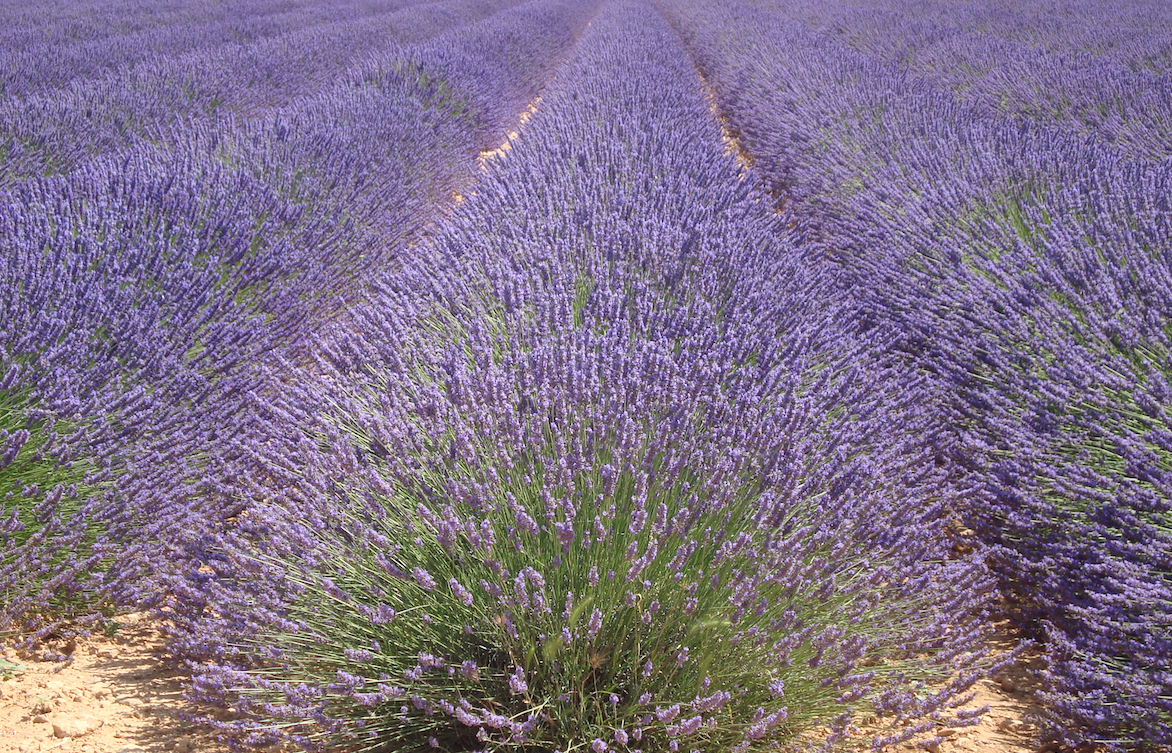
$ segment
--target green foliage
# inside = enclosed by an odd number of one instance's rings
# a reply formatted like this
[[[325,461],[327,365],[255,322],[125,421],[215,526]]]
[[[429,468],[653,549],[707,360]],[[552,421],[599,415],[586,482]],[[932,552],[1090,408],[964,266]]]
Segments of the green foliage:
[[[25,667],[21,664],[10,661],[4,659],[0,659],[0,679],[10,679],[14,678],[21,673],[25,671]]]
[[[776,723],[747,750],[771,749],[853,710],[869,709],[876,692],[894,682],[921,694],[948,673],[922,658],[932,650],[920,644],[913,657],[905,636],[931,624],[930,594],[911,595],[886,579],[881,548],[850,550],[840,538],[818,533],[818,501],[791,512],[783,530],[757,522],[760,500],[757,481],[743,477],[722,504],[702,505],[708,480],[696,471],[660,475],[645,493],[652,521],[635,521],[639,491],[632,473],[620,473],[610,492],[597,470],[580,472],[572,489],[558,489],[548,482],[556,456],[552,443],[500,472],[496,506],[487,512],[459,504],[433,509],[427,490],[446,488],[447,473],[432,473],[382,503],[381,516],[351,519],[342,531],[323,535],[328,564],[317,575],[302,573],[303,595],[288,616],[302,629],[259,638],[279,651],[278,665],[255,670],[257,684],[241,689],[242,707],[256,713],[261,729],[280,730],[309,745],[346,743],[356,750],[427,751],[433,738],[441,750],[584,750],[596,739],[612,740],[616,730],[644,729],[634,748],[668,750],[666,724],[645,721],[657,709],[680,705],[685,718],[698,700],[725,691],[729,697],[699,730],[680,742],[688,750],[729,751],[764,714],[780,712]],[[461,700],[519,722],[537,720],[527,740],[476,740],[475,731],[444,713],[419,712],[411,698],[432,709]],[[731,586],[769,572],[754,598],[769,607],[746,611],[733,603]],[[573,544],[548,523],[550,508],[574,499]],[[308,690],[316,699],[312,714],[289,704]],[[665,533],[654,516],[691,523]],[[436,657],[442,665],[412,675],[424,657]],[[510,676],[520,667],[526,688],[510,687]],[[617,461],[603,448],[594,469]],[[364,678],[362,688],[345,684],[348,677]],[[851,523],[835,532],[849,540]],[[469,465],[446,472],[475,473]],[[364,505],[356,493],[351,508]]]
[[[28,436],[9,463],[0,467],[0,520],[7,523],[7,532],[0,530],[0,574],[31,545],[37,547],[33,560],[35,567],[26,566],[22,572],[8,573],[0,584],[0,600],[6,607],[15,604],[19,594],[31,594],[50,578],[68,558],[79,553],[73,548],[56,549],[54,539],[63,535],[68,537],[81,526],[75,546],[90,547],[102,530],[92,521],[80,521],[79,513],[86,500],[99,492],[99,485],[87,483],[87,477],[95,468],[90,458],[71,458],[68,438],[79,429],[79,424],[38,416],[34,400],[28,390],[0,391],[0,448],[7,448],[20,432],[28,432]],[[61,616],[92,609],[83,598],[63,593],[52,593],[40,604]]]
[[[90,466],[86,462],[60,461],[52,452],[53,446],[60,437],[69,433],[72,427],[62,422],[50,423],[47,419],[29,420],[30,399],[26,392],[8,391],[0,394],[0,436],[11,436],[22,430],[29,431],[29,438],[23,444],[11,463],[0,468],[0,509],[5,513],[14,508],[24,528],[14,534],[14,543],[18,546],[28,540],[45,522],[35,511],[36,503],[42,498],[42,494],[25,492],[34,488],[44,493],[59,487],[69,487],[82,482]],[[80,497],[75,494],[64,494],[56,507],[56,518],[69,518],[79,509]]]

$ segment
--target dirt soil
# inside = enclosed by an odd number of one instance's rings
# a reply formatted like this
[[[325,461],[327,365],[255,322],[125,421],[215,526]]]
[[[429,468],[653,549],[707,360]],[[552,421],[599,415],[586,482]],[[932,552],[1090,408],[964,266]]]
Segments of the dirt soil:
[[[160,654],[162,639],[142,614],[118,616],[119,629],[112,638],[100,633],[57,648],[65,653],[72,649],[69,660],[62,663],[19,660],[25,669],[0,682],[0,753],[37,753],[54,750],[70,753],[227,753],[227,747],[208,730],[183,722],[182,715],[193,710],[182,698],[184,675],[167,667]],[[969,707],[990,706],[980,725],[950,732],[943,743],[926,748],[918,743],[934,738],[930,734],[891,749],[932,753],[1033,753],[1040,749],[1031,742],[1035,731],[1028,717],[1034,708],[1028,677],[1032,660],[1027,658],[995,681],[984,681],[976,688],[977,696]],[[1004,627],[998,632],[997,648],[1004,650],[1014,640]]]
[[[66,662],[36,662],[9,656],[25,668],[0,682],[0,753],[39,753],[50,750],[71,753],[226,753],[227,748],[209,732],[181,720],[181,712],[192,710],[182,697],[184,675],[166,667],[159,655],[162,643],[159,633],[139,613],[116,617],[119,628],[112,638],[100,633],[56,648],[70,656]]]
[[[975,709],[988,705],[988,711],[983,714],[978,725],[953,730],[940,729],[934,734],[921,735],[919,739],[903,743],[898,749],[934,753],[1047,753],[1058,750],[1048,745],[1039,746],[1036,740],[1038,730],[1031,718],[1040,708],[1032,696],[1036,686],[1031,677],[1032,673],[1040,668],[1038,658],[1027,655],[1012,667],[990,680],[983,680],[974,688],[975,698],[965,707]],[[994,641],[1002,651],[1009,647],[1007,628],[1002,624]],[[936,746],[923,745],[937,736],[944,737],[944,742]]]

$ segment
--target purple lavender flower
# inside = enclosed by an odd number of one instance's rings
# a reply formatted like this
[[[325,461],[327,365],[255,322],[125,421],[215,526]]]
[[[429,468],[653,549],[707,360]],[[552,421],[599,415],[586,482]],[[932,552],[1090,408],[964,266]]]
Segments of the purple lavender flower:
[[[600,609],[595,608],[592,612],[587,627],[587,637],[592,640],[597,636],[602,626],[603,614]]]
[[[429,574],[427,570],[417,567],[412,569],[412,577],[420,586],[426,590],[430,591],[435,589],[437,585],[433,577]]]
[[[296,625],[272,667],[330,636],[330,626],[355,624],[384,646],[382,671],[411,679],[409,712],[366,713],[362,732],[422,748],[431,737],[480,741],[483,748],[614,740],[617,726],[655,750],[682,733],[727,749],[758,733],[764,746],[789,744],[798,728],[767,722],[771,684],[784,677],[789,696],[831,699],[803,712],[802,725],[882,703],[901,718],[927,718],[963,692],[962,682],[924,701],[901,675],[860,680],[857,663],[892,658],[939,679],[977,659],[990,582],[978,556],[947,557],[947,525],[959,500],[949,470],[935,464],[935,425],[924,409],[924,380],[888,349],[895,335],[858,305],[815,226],[801,225],[728,153],[685,43],[649,2],[606,4],[503,157],[487,156],[475,190],[412,244],[385,241],[378,232],[353,245],[356,299],[305,347],[281,354],[281,374],[304,375],[259,392],[306,440],[271,487],[284,496],[265,509],[272,532],[299,531],[298,548],[282,544],[291,588],[265,598],[266,614]],[[357,89],[373,96],[405,86],[439,130],[456,111],[475,121],[492,110],[498,87],[535,96],[540,84],[520,82],[543,25],[535,22],[468,47],[377,71]],[[314,725],[317,744],[345,743],[356,730],[345,700],[328,708],[268,708],[279,724]],[[572,41],[571,3],[538,0],[509,18],[546,18]],[[328,572],[357,603],[322,600],[297,574]],[[246,675],[254,685],[242,697],[264,696],[284,680],[275,670]],[[235,581],[201,590],[211,603],[242,603]],[[466,154],[497,145],[472,134],[460,148],[426,154]],[[382,603],[399,608],[400,619],[378,626],[368,616]],[[537,696],[559,699],[557,726],[541,715]],[[583,623],[589,640],[569,646],[555,638]],[[480,584],[482,594],[468,606],[453,584]],[[641,709],[608,703],[611,695],[641,699]],[[402,168],[423,185],[434,179],[428,169]],[[377,264],[382,244],[397,248],[392,264]],[[452,671],[434,671],[428,656],[443,656]],[[637,508],[650,520],[630,525]],[[472,688],[466,661],[480,674]]]
[[[449,580],[449,585],[453,594],[466,606],[472,606],[474,599],[472,593],[462,586],[454,577]]]
[[[525,680],[525,675],[524,670],[520,667],[516,667],[514,671],[509,678],[509,689],[511,694],[518,695],[525,694],[528,690],[528,686]]]

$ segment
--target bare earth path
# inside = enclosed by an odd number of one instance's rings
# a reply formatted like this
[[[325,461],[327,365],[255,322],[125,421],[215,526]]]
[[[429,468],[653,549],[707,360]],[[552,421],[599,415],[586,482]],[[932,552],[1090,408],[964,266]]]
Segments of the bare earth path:
[[[0,681],[0,753],[38,753],[49,750],[74,753],[223,753],[227,748],[208,733],[181,720],[180,713],[190,709],[182,697],[182,675],[166,667],[157,654],[162,642],[159,635],[139,614],[118,616],[119,629],[113,638],[100,634],[77,640],[68,663],[19,661],[26,669],[13,678]]]

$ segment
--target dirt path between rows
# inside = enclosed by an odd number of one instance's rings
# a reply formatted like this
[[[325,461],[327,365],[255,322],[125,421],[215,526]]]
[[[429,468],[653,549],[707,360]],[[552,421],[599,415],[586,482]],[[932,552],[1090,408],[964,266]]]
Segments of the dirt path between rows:
[[[71,753],[226,753],[227,747],[210,733],[182,720],[181,713],[192,710],[182,697],[184,674],[168,668],[161,658],[162,638],[140,613],[116,617],[118,629],[112,637],[102,634],[77,639],[57,649],[70,655],[67,662],[39,662],[11,657],[25,668],[8,679],[0,680],[0,753],[39,753],[50,750]]]

